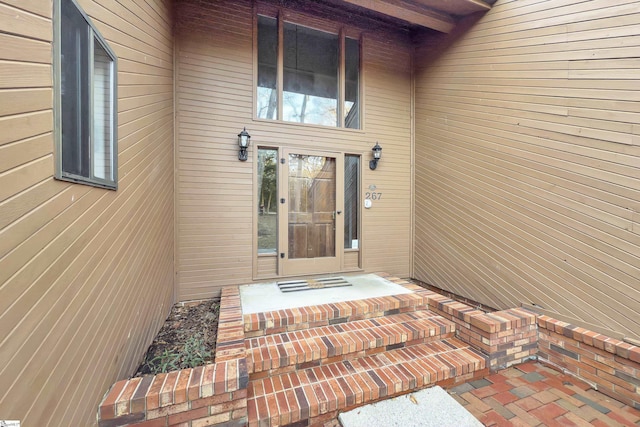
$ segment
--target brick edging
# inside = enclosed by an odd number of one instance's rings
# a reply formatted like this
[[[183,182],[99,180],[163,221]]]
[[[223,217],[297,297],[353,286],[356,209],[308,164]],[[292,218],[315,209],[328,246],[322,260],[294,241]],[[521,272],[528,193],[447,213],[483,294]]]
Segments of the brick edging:
[[[487,356],[487,365],[492,372],[517,364],[536,357],[537,349],[537,331],[536,314],[523,308],[516,308],[486,313],[467,304],[454,300],[406,280],[401,279],[382,273],[377,274],[381,276],[427,298],[430,311],[434,312],[456,324],[456,337],[469,344]]]
[[[566,373],[577,377],[587,382],[596,389],[606,395],[635,408],[640,410],[640,348],[617,339],[543,315],[538,317],[539,337],[539,345],[538,360]]]
[[[245,354],[243,324],[239,288],[235,286],[222,289],[215,363],[188,369],[150,376],[119,381],[113,385],[100,404],[98,412],[98,426],[103,427],[112,427],[126,425],[155,427],[215,425],[241,426],[247,424],[247,387],[249,379]]]

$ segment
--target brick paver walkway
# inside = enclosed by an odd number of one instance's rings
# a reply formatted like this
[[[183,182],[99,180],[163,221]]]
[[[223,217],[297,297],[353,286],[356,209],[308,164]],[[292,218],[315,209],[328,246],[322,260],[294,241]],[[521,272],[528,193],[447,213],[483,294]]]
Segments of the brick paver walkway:
[[[504,370],[480,380],[463,384],[449,390],[453,397],[486,426],[640,426],[640,411],[620,403],[593,389],[586,383],[535,362],[529,362],[515,367]]]

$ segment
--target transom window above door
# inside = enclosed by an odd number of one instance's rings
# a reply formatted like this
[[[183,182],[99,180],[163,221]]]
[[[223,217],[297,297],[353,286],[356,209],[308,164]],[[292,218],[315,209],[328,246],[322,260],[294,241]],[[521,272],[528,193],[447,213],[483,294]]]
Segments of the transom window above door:
[[[277,18],[258,15],[258,38],[257,109],[256,114],[257,118],[309,124],[360,129],[361,125],[360,112],[360,41],[340,34],[335,34],[284,21],[280,26]],[[283,40],[280,46],[278,40]]]

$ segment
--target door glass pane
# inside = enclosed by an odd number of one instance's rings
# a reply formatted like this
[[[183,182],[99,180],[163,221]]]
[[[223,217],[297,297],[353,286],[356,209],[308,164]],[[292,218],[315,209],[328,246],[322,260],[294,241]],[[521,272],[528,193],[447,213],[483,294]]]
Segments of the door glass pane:
[[[332,34],[285,22],[284,29],[284,77],[283,100],[283,119],[287,121],[332,126],[337,126],[338,72],[338,35]]]
[[[274,149],[264,149],[260,148],[258,151],[258,210],[258,253],[275,253],[277,248],[277,183],[277,167],[278,151]]]
[[[355,39],[345,38],[345,89],[344,112],[345,127],[355,129],[360,129],[360,106],[359,85],[360,63],[360,50],[359,41]]]
[[[113,180],[113,164],[114,157],[112,140],[113,126],[113,96],[112,92],[113,70],[113,61],[107,52],[97,40],[94,40],[94,51],[93,102],[94,106],[93,111],[94,115],[93,120],[93,168],[95,177],[108,180]]]
[[[289,189],[288,250],[290,259],[325,257],[335,257],[335,227],[336,187],[336,159],[327,157],[289,154],[289,178],[288,185]]]
[[[257,96],[257,117],[267,119],[277,119],[277,55],[278,43],[277,20],[263,16],[258,16],[258,73]]]
[[[359,249],[358,217],[359,197],[359,166],[360,160],[359,156],[353,155],[345,155],[344,194],[345,198],[344,213],[344,245],[345,249]]]

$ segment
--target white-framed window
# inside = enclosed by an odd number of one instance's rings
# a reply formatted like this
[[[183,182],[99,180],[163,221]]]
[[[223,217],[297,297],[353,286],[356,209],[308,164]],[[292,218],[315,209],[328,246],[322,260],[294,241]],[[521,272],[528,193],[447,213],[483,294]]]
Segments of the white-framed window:
[[[69,181],[112,189],[117,189],[117,84],[117,60],[115,55],[89,18],[74,0],[54,0],[54,76],[55,106],[54,110],[56,153],[56,178]]]
[[[360,41],[342,34],[318,30],[284,20],[280,26],[277,18],[261,15],[257,17],[257,53],[256,118],[356,129],[361,129],[360,104]]]

